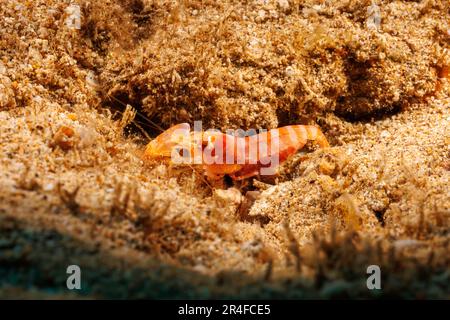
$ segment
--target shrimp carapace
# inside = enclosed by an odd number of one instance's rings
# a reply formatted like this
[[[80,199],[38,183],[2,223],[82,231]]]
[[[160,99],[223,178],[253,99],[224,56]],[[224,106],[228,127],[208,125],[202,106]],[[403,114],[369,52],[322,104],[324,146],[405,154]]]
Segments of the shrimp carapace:
[[[273,175],[278,165],[304,147],[309,139],[322,148],[330,147],[327,139],[317,126],[309,125],[292,125],[266,131],[253,135],[244,137],[216,131],[190,131],[190,126],[186,122],[174,126],[165,131],[148,144],[143,157],[148,160],[165,159],[177,164],[185,164],[201,166],[208,177],[212,179],[218,179],[228,174],[235,180],[240,180],[258,175]]]

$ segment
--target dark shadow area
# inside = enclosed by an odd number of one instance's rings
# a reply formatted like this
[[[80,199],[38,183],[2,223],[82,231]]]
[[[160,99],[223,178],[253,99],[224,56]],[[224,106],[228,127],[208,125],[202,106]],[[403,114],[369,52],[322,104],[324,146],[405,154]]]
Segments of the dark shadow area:
[[[345,60],[344,71],[347,78],[347,93],[336,98],[336,115],[341,117],[350,122],[368,122],[376,120],[381,120],[392,116],[402,111],[402,104],[410,102],[404,101],[407,97],[401,97],[396,100],[392,92],[390,77],[395,76],[381,72],[382,66],[378,60],[374,59],[366,61],[359,61],[356,57],[350,56]],[[402,76],[398,73],[397,77]]]
[[[335,112],[336,115],[346,121],[352,123],[368,123],[368,122],[384,120],[402,112],[403,108],[400,104],[392,105],[392,108],[388,110],[381,110],[373,111],[372,113],[362,114],[355,115],[355,114],[348,112]]]
[[[146,116],[142,109],[141,101],[144,97],[138,93],[132,98],[125,92],[117,92],[113,95],[105,95],[105,96],[101,105],[102,108],[108,109],[112,112],[114,120],[119,120],[122,116],[126,109],[127,105],[129,105],[137,112],[134,120],[124,128],[124,135],[128,137],[138,138],[137,140],[144,144],[148,142],[147,136],[155,137],[161,133],[165,129],[155,125],[153,121]]]

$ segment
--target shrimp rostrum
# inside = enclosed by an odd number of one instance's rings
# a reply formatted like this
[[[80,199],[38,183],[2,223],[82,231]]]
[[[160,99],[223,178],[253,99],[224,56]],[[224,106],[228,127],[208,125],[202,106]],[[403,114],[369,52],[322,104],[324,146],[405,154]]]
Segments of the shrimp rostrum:
[[[288,158],[304,147],[309,139],[322,148],[330,147],[327,139],[317,126],[309,125],[291,125],[246,136],[228,132],[224,133],[215,130],[201,131],[191,131],[189,123],[182,123],[174,126],[165,131],[149,143],[145,149],[144,160],[167,160],[174,164],[194,166],[200,166],[209,179],[219,179],[226,175],[235,180],[240,180],[259,175],[274,175],[278,166]]]

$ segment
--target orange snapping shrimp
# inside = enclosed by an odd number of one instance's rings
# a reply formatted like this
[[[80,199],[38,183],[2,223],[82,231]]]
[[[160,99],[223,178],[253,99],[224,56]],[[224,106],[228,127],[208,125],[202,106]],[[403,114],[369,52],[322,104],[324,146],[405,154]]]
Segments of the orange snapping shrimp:
[[[200,165],[209,179],[219,179],[228,174],[233,180],[241,180],[258,175],[273,175],[278,165],[302,148],[310,139],[323,148],[329,146],[327,139],[318,127],[309,125],[293,125],[262,132],[256,135],[242,137],[233,134],[214,131],[190,131],[190,124],[184,123],[173,126],[154,139],[147,145],[144,155],[144,159],[149,160],[165,159],[177,164]]]

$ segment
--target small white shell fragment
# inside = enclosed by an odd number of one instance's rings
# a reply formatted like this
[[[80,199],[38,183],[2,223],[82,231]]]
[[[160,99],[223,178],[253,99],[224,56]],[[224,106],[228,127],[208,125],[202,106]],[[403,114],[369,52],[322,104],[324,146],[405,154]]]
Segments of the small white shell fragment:
[[[52,183],[48,183],[46,184],[45,184],[43,188],[45,192],[46,191],[50,191],[54,190],[54,184]]]
[[[67,13],[67,18],[65,19],[65,23],[68,28],[71,29],[77,29],[77,30],[81,29],[81,13],[80,6],[76,4],[70,4],[65,10],[66,15]]]

